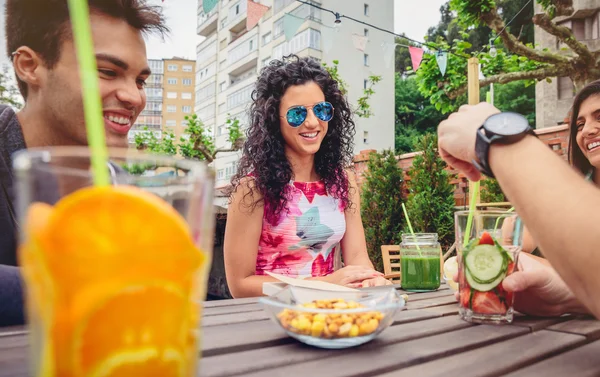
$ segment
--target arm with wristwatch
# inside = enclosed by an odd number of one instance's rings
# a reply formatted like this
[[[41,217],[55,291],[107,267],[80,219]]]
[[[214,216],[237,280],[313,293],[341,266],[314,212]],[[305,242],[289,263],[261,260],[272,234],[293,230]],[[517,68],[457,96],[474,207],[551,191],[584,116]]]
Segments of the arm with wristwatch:
[[[600,319],[600,258],[597,253],[600,246],[600,191],[585,180],[542,142],[535,137],[525,118],[515,113],[501,113],[487,102],[474,106],[463,106],[439,125],[439,151],[442,158],[450,165],[461,171],[471,180],[479,180],[482,173],[497,179],[502,189],[526,224],[554,269],[525,268],[522,274],[515,273],[512,279],[507,278],[504,283],[506,289],[524,294],[552,296],[540,298],[553,304],[557,315],[563,312],[590,312]],[[524,255],[528,265],[530,256]]]

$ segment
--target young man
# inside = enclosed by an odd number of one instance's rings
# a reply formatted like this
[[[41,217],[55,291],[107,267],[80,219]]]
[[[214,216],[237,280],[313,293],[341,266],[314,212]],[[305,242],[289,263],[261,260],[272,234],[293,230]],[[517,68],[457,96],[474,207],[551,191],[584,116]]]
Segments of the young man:
[[[15,267],[18,225],[15,214],[11,154],[23,148],[75,145],[87,145],[87,141],[77,60],[71,30],[67,0],[6,0],[6,21],[7,53],[11,56],[20,91],[25,100],[25,107],[16,114],[7,106],[0,107],[0,287],[0,326],[23,322],[21,290],[18,271]],[[147,5],[145,0],[89,0],[92,33],[97,62],[107,141],[108,146],[127,147],[127,133],[146,104],[145,81],[150,74],[147,61],[144,33],[155,32],[162,34],[168,31],[159,8]]]
[[[544,144],[531,134],[526,120],[509,113],[501,113],[490,104],[482,103],[475,106],[464,106],[439,125],[439,153],[446,162],[464,173],[470,180],[479,180],[482,172],[496,177],[501,187],[524,220],[533,236],[537,241],[551,265],[541,263],[528,256],[520,257],[519,271],[505,280],[503,284],[508,291],[518,292],[515,296],[515,305],[517,310],[543,315],[554,315],[566,312],[588,312],[600,319],[600,289],[598,248],[600,244],[600,233],[597,228],[600,223],[600,193],[596,187],[587,182]]]

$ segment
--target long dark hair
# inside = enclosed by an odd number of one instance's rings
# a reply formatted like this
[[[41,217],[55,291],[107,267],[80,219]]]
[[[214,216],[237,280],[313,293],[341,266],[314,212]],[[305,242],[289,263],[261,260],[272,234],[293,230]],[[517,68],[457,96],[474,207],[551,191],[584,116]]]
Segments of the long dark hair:
[[[570,164],[576,168],[584,174],[588,174],[593,168],[589,161],[576,143],[577,129],[577,121],[582,103],[590,97],[594,95],[600,94],[600,79],[589,84],[582,89],[575,98],[571,111],[571,116],[570,121],[569,132],[568,155]]]
[[[252,98],[253,102],[250,109],[250,122],[238,170],[231,180],[233,192],[239,185],[241,180],[250,175],[255,182],[249,185],[251,196],[256,190],[263,198],[259,200],[252,200],[252,209],[262,201],[265,209],[265,217],[270,224],[275,223],[281,212],[287,208],[288,197],[286,188],[293,176],[291,166],[284,152],[285,142],[281,133],[279,107],[281,99],[289,87],[314,82],[321,88],[327,101],[333,105],[335,112],[319,150],[315,156],[315,170],[324,183],[328,193],[341,201],[344,208],[351,208],[348,177],[345,170],[352,163],[355,126],[350,108],[336,81],[331,76],[317,61],[311,58],[301,58],[291,55],[279,60],[274,60],[261,70]]]

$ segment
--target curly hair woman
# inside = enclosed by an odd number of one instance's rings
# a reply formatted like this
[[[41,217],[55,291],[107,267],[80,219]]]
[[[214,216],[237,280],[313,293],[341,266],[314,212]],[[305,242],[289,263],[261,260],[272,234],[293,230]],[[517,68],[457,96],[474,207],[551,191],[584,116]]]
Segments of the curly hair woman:
[[[319,63],[313,59],[290,56],[280,60],[273,61],[261,71],[252,95],[253,102],[250,111],[250,126],[237,173],[232,179],[232,192],[229,205],[224,247],[227,281],[233,297],[249,297],[262,295],[262,283],[276,280],[265,273],[271,272],[288,276],[321,280],[351,287],[371,286],[388,284],[380,272],[375,271],[367,253],[364,231],[360,215],[360,199],[355,179],[348,169],[352,162],[355,127],[350,108],[337,83]],[[340,249],[346,267],[334,271],[335,254]]]

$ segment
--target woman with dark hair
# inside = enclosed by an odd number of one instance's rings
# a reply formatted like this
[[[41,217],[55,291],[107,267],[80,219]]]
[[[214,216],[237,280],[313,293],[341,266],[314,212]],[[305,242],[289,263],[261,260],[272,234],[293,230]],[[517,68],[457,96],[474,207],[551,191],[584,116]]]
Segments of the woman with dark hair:
[[[577,95],[574,100],[571,110],[569,129],[569,133],[568,156],[570,164],[579,172],[585,176],[587,180],[600,187],[600,93],[600,80],[591,83],[584,87]],[[538,255],[538,249],[535,242],[526,227],[523,234],[523,251]]]
[[[349,169],[352,163],[355,128],[350,108],[337,83],[315,59],[291,56],[272,62],[262,70],[252,94],[253,102],[250,109],[250,124],[237,173],[233,178],[224,247],[227,281],[233,297],[261,296],[263,282],[277,281],[268,272],[289,276],[320,280],[351,287],[382,285],[389,283],[373,266],[368,256],[360,211],[360,199],[355,178]],[[334,270],[336,255],[340,250],[346,267]]]
[[[569,162],[589,180],[600,186],[599,167],[600,169],[600,80],[591,83],[584,87],[576,97],[571,111],[571,115],[569,131],[569,146],[568,148]]]

